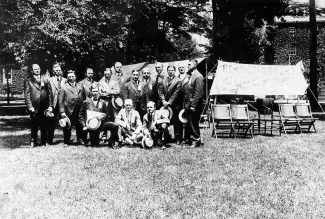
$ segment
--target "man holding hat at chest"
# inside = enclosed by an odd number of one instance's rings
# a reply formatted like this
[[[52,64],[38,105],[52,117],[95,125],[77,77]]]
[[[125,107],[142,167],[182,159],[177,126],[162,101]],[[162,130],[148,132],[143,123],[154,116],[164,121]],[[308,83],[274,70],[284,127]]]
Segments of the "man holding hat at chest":
[[[81,85],[76,83],[76,78],[74,70],[69,69],[67,73],[67,82],[61,88],[59,95],[59,102],[60,114],[62,119],[59,122],[63,128],[64,140],[64,146],[70,145],[71,129],[74,125],[76,130],[76,135],[78,143],[84,145],[83,137],[82,128],[78,121],[78,117],[81,106],[83,101],[82,90]]]
[[[156,107],[154,102],[153,101],[149,101],[147,105],[147,114],[144,115],[143,120],[143,132],[145,136],[149,136],[153,139],[157,146],[161,146],[161,150],[166,148],[163,141],[164,141],[165,134],[167,130],[168,124],[169,126],[170,121],[168,117],[169,112],[166,110],[156,110]]]
[[[108,104],[103,100],[98,98],[100,97],[98,85],[91,88],[91,97],[87,98],[83,103],[80,110],[79,115],[79,122],[83,128],[83,131],[89,131],[90,135],[91,146],[99,146],[99,139],[100,131],[104,129],[106,131],[109,129],[111,132],[111,139],[116,140],[117,137],[118,125],[113,122],[108,122],[110,121],[104,123],[105,118],[108,118],[110,110]]]

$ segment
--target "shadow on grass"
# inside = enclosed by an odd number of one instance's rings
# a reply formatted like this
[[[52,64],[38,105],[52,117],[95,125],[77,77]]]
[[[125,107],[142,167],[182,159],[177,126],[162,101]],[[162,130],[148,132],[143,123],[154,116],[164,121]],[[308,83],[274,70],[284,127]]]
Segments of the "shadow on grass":
[[[0,118],[0,131],[13,131],[13,130],[17,131],[22,130],[29,129],[29,126],[30,118],[26,116],[18,116],[14,117],[4,117]]]

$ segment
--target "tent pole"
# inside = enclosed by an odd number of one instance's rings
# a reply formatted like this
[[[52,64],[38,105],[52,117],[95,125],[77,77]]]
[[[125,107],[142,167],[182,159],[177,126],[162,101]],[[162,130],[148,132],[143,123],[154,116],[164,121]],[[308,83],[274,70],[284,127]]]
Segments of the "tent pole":
[[[313,92],[310,87],[309,85],[308,88],[313,96],[315,100],[318,104],[324,114],[324,110],[321,105],[316,98]]]
[[[206,100],[207,102],[209,97],[208,92],[208,72],[207,65],[208,67],[207,63],[208,61],[209,60],[205,59],[205,63],[206,73],[206,78],[205,76],[206,80]]]

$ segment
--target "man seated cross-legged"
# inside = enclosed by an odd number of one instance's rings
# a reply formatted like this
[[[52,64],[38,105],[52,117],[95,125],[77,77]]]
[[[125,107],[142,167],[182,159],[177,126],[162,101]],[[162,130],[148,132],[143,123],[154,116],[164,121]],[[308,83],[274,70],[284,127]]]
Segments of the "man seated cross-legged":
[[[149,101],[147,104],[147,114],[144,115],[143,120],[143,131],[144,135],[149,136],[152,138],[157,146],[161,146],[161,149],[166,149],[165,142],[164,142],[167,131],[168,123],[169,125],[170,121],[168,118],[168,112],[167,110],[158,110],[154,109],[156,108],[154,101]],[[165,112],[167,111],[167,115]]]

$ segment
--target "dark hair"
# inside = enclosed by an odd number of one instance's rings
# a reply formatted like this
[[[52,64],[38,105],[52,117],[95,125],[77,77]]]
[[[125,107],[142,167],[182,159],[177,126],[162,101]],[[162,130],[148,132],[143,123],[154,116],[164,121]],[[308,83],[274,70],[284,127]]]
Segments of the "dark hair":
[[[173,68],[174,70],[175,71],[176,71],[176,67],[173,65],[169,65],[167,68],[168,71],[168,68]]]

